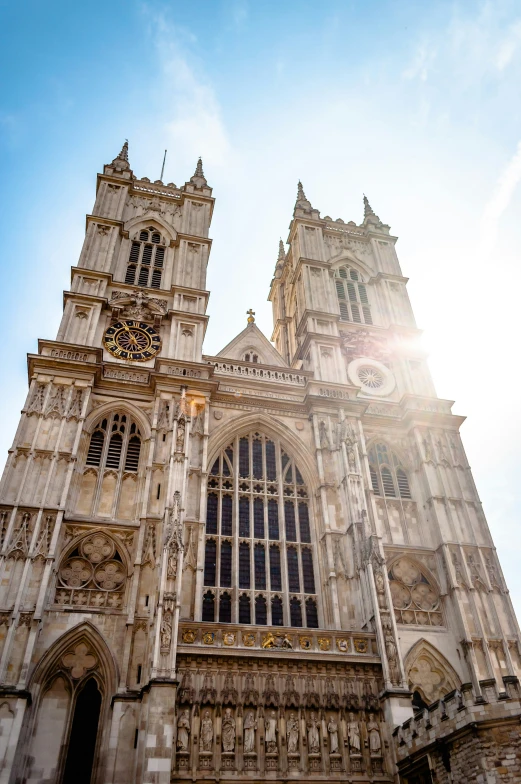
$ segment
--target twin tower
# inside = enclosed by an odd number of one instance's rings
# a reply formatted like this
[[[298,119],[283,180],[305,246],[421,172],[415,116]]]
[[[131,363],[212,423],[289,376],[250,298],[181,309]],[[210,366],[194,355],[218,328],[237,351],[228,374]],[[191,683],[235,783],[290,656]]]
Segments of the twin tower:
[[[458,432],[463,420],[434,391],[390,231],[365,200],[362,224],[319,216],[300,185],[286,244],[281,242],[270,289],[274,320],[272,343],[258,330],[251,310],[244,330],[214,357],[202,355],[207,319],[206,275],[214,200],[199,159],[194,175],[182,187],[133,176],[126,146],[98,177],[96,199],[55,340],[42,339],[29,359],[29,391],[0,487],[0,784],[167,784],[171,781],[214,782],[305,781],[508,784],[521,779],[520,633]]]

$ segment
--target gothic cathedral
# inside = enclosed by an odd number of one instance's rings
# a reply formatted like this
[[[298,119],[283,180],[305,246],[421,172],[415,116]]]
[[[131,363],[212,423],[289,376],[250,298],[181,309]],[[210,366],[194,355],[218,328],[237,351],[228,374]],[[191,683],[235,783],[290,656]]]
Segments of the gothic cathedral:
[[[243,331],[214,357],[201,353],[208,319],[206,280],[214,199],[199,159],[194,175],[182,186],[133,177],[126,145],[98,177],[96,199],[55,340],[42,339],[29,359],[30,387],[0,487],[0,784],[164,784],[179,782],[367,782],[507,784],[521,781],[520,632],[459,434],[462,421],[434,391],[390,231],[365,199],[362,224],[319,216],[299,184],[286,247],[281,240],[269,295],[274,310],[272,342],[258,330],[251,308]]]

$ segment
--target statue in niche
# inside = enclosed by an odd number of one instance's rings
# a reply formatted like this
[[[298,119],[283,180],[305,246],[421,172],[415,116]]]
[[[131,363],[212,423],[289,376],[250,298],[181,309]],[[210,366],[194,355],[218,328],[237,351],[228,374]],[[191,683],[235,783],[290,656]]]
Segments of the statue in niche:
[[[213,738],[213,723],[208,710],[206,710],[203,716],[201,724],[201,737],[202,751],[207,752],[211,752],[212,748]]]
[[[357,755],[361,753],[361,744],[359,723],[355,720],[355,715],[351,712],[349,715],[349,721],[347,725],[347,729],[349,748],[349,753],[352,755]]]
[[[253,711],[249,711],[246,715],[243,726],[244,732],[244,754],[253,753],[255,750],[255,732],[257,728],[257,723]]]
[[[181,752],[187,752],[189,744],[190,722],[189,714],[188,710],[184,710],[180,715],[177,724],[177,749]]]
[[[374,714],[370,713],[369,716],[369,721],[367,725],[367,729],[369,738],[369,746],[371,755],[379,756],[381,753],[381,739],[380,734],[379,727],[378,723],[374,719]]]
[[[330,447],[329,439],[327,431],[327,426],[324,420],[319,421],[319,440],[321,449],[326,449]]]
[[[330,740],[330,754],[335,754],[339,753],[338,729],[338,725],[334,717],[335,716],[331,716],[327,726],[328,731]]]
[[[320,754],[320,739],[319,732],[318,723],[315,712],[311,712],[310,719],[307,725],[308,729],[308,748],[309,754]]]
[[[169,550],[167,569],[167,575],[168,579],[176,579],[177,574],[178,562],[178,552],[176,547],[171,547]]]
[[[271,711],[270,716],[265,721],[265,740],[267,753],[277,753],[277,719],[275,711]]]
[[[172,616],[168,612],[164,614],[161,624],[160,634],[161,642],[161,648],[162,652],[170,650],[171,639],[172,635]]]
[[[425,459],[427,462],[432,461],[432,451],[430,441],[426,438],[423,439],[423,444]]]
[[[176,444],[176,451],[182,452],[184,448],[185,434],[185,423],[184,418],[179,418],[177,427]]]
[[[379,608],[382,609],[386,609],[387,603],[386,604],[385,587],[385,583],[382,571],[379,569],[375,571],[374,576]]]
[[[288,754],[293,754],[298,753],[299,737],[299,723],[295,713],[291,712],[287,722],[287,748]]]
[[[227,708],[222,721],[222,739],[223,751],[228,752],[233,752],[235,747],[236,723],[232,715],[231,708]]]

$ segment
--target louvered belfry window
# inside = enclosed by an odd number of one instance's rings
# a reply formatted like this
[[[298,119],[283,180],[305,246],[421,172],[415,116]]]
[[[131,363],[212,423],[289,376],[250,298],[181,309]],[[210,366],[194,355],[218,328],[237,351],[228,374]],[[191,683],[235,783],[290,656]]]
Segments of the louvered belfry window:
[[[100,488],[106,471],[114,471],[117,476],[117,484],[120,484],[125,475],[138,472],[141,450],[141,435],[137,425],[129,416],[120,412],[114,412],[98,422],[91,436],[86,461],[86,466],[96,469],[98,476],[98,484]]]
[[[339,307],[341,320],[357,323],[371,324],[373,323],[367,289],[362,277],[358,271],[345,265],[335,272],[335,284]]]
[[[212,463],[208,483],[203,600],[203,620],[264,625],[319,627],[314,558],[312,547],[312,518],[308,491],[298,467],[281,444],[258,432],[237,436]]]
[[[376,443],[371,446],[368,452],[372,490],[376,495],[390,498],[411,499],[412,497],[407,474],[398,456],[385,443]]]
[[[138,239],[133,240],[131,245],[125,279],[125,283],[154,288],[161,288],[162,273],[164,265],[166,247],[159,232],[153,226],[141,231]]]

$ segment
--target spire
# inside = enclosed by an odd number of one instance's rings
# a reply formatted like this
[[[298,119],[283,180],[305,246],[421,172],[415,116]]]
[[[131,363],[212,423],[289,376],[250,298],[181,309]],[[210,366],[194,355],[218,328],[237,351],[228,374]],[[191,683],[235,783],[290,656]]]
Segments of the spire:
[[[204,177],[203,167],[202,162],[202,158],[200,157],[199,156],[198,160],[195,172],[194,171],[194,176],[200,177]]]
[[[311,204],[307,198],[304,191],[303,186],[301,181],[299,179],[298,186],[297,195],[297,199],[295,205],[295,209],[299,208],[306,210],[311,210],[312,208]]]
[[[129,160],[128,155],[128,140],[125,141],[119,153],[109,166],[117,172],[126,171],[130,170]]]
[[[122,160],[126,161],[128,164],[128,140],[126,139],[118,156],[117,157]]]
[[[202,158],[199,156],[194,175],[190,178],[190,182],[198,187],[207,186],[207,181],[205,177],[203,169]]]
[[[375,223],[380,223],[380,218],[376,215],[371,206],[368,199],[364,193],[363,197],[364,209],[364,222],[369,221]]]
[[[275,277],[280,279],[284,266],[286,255],[283,241],[280,238],[279,243],[279,248],[277,261],[275,269]]]

